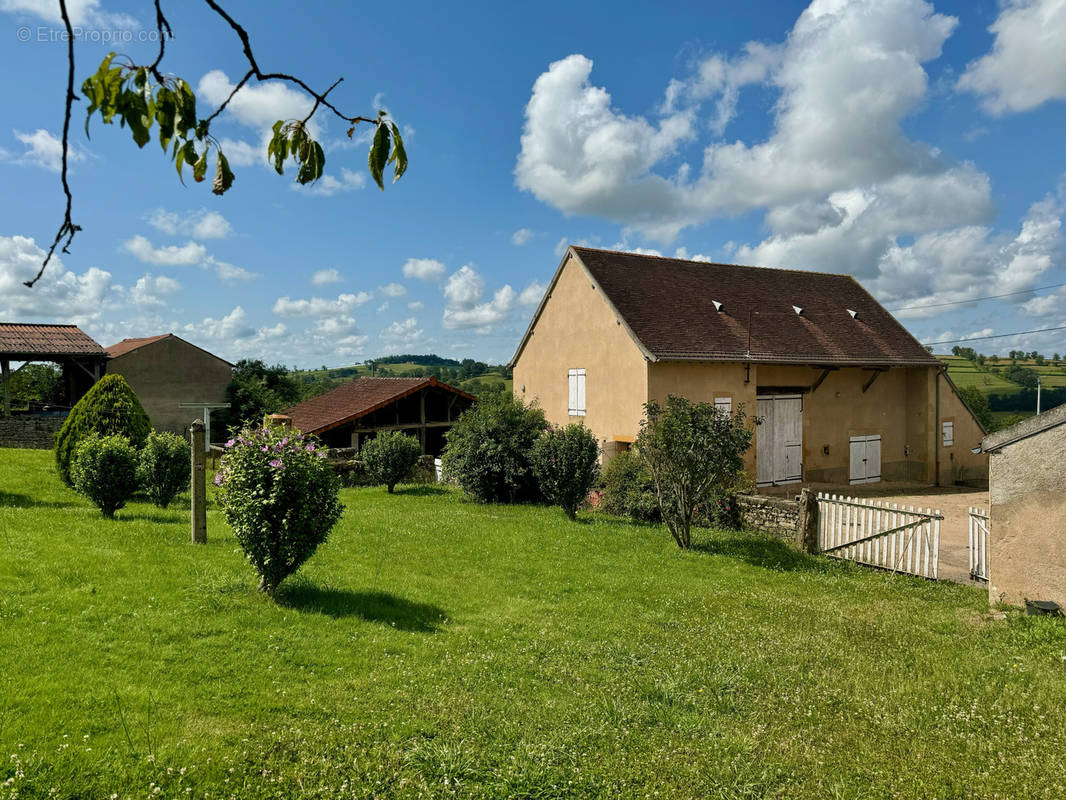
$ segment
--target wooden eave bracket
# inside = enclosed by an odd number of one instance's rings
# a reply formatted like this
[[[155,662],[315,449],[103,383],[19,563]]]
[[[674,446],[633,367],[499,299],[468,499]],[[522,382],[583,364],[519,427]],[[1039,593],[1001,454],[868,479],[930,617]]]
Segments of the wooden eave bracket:
[[[873,384],[881,373],[889,371],[887,367],[878,367],[876,368],[871,368],[874,370],[872,375],[865,383],[862,388],[862,393],[866,393],[867,391]]]

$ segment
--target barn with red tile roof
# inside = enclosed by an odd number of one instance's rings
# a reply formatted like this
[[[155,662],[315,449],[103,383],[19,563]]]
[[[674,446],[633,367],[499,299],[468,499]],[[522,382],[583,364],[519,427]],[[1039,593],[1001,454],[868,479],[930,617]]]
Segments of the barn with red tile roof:
[[[471,406],[477,398],[434,378],[361,377],[311,399],[283,410],[282,414],[289,417],[296,429],[319,436],[328,447],[359,447],[381,431],[400,430],[419,439],[424,454],[439,455],[444,445],[444,436],[454,423],[460,413]]]
[[[582,420],[600,439],[605,458],[633,444],[647,402],[676,394],[727,409],[740,408],[761,420],[746,464],[759,485],[871,483],[885,479],[945,484],[987,478],[987,458],[971,452],[985,434],[934,357],[850,275],[699,262],[570,246],[513,357],[515,392],[528,401],[537,400],[553,424]]]

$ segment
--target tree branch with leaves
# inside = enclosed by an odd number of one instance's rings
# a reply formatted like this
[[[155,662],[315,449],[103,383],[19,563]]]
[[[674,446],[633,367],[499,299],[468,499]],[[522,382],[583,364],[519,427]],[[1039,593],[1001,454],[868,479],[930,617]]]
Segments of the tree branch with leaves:
[[[188,81],[161,71],[168,39],[174,38],[172,29],[162,10],[162,0],[154,0],[159,50],[151,64],[137,64],[128,58],[109,52],[96,71],[82,83],[81,90],[88,102],[85,126],[87,137],[94,115],[103,123],[128,128],[136,145],[142,148],[152,140],[153,128],[162,150],[174,163],[180,180],[184,183],[184,166],[190,166],[195,183],[205,181],[212,153],[215,161],[212,192],[222,196],[236,181],[220,142],[211,133],[211,125],[241,89],[251,82],[279,81],[293,84],[315,101],[309,113],[301,119],[278,120],[273,126],[266,155],[279,175],[290,161],[297,167],[296,182],[311,185],[324,175],[325,151],[309,130],[310,121],[323,107],[348,124],[347,135],[351,139],[360,123],[376,126],[367,157],[371,177],[383,191],[386,167],[393,164],[393,183],[407,170],[407,156],[399,128],[383,109],[375,116],[349,115],[339,109],[328,97],[344,78],[339,78],[321,94],[297,76],[280,72],[264,72],[258,64],[247,31],[214,0],[203,0],[236,33],[249,68],[222,103],[205,117],[198,116],[196,96]],[[61,181],[66,201],[64,218],[36,276],[24,284],[32,288],[43,274],[57,249],[67,254],[76,233],[82,229],[72,218],[73,196],[68,180],[68,161],[73,103],[80,99],[74,91],[75,70],[74,33],[66,0],[58,0],[66,32],[68,69],[61,148]]]

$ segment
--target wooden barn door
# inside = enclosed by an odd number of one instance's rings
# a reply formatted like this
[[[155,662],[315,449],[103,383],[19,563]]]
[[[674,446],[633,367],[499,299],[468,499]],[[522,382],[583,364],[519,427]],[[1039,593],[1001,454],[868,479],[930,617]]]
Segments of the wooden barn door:
[[[757,397],[757,414],[763,420],[756,433],[757,485],[762,486],[779,485],[800,482],[802,478],[802,396],[797,394],[783,395],[761,395]]]

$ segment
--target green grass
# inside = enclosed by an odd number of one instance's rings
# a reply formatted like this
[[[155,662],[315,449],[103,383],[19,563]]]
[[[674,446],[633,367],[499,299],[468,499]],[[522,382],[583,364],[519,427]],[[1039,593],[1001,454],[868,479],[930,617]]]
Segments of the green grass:
[[[273,603],[255,591],[255,579],[215,509],[208,510],[209,544],[190,545],[187,513],[134,503],[110,522],[55,480],[48,452],[0,450],[0,798],[63,797],[332,797],[991,798],[1062,797],[1066,792],[1066,629],[1061,620],[1010,615],[993,620],[980,589],[889,575],[798,553],[775,541],[749,534],[701,532],[695,552],[680,553],[662,529],[597,518],[569,523],[558,509],[474,505],[443,489],[344,490],[345,516],[328,541]]]

